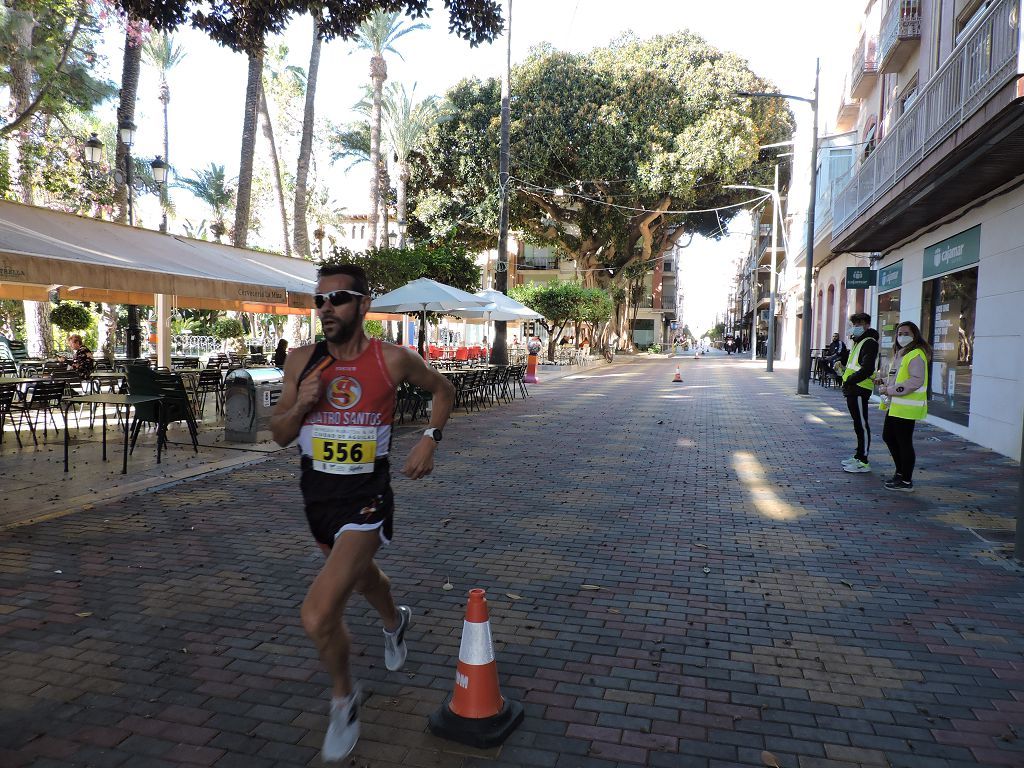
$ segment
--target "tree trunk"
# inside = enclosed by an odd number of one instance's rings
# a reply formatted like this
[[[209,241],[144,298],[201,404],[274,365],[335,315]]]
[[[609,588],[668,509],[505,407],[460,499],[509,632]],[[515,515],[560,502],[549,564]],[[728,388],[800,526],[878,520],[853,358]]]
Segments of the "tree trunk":
[[[233,240],[234,246],[242,248],[246,247],[250,219],[253,169],[255,148],[258,106],[260,100],[263,63],[263,54],[250,54],[243,125]]]
[[[389,231],[389,208],[388,203],[390,188],[390,179],[386,164],[382,158],[380,173],[380,199],[382,203],[382,222],[383,228],[380,239],[381,248],[390,246]]]
[[[381,158],[380,148],[381,130],[382,95],[383,85],[387,78],[387,69],[386,62],[382,56],[374,56],[371,60],[370,73],[373,89],[373,95],[371,117],[371,132],[370,161],[372,176],[370,186],[370,219],[369,223],[370,233],[369,243],[371,247],[376,247],[378,243],[378,226],[380,195],[380,180]]]
[[[103,303],[101,307],[101,314],[97,329],[97,344],[96,357],[111,361],[115,355],[117,323],[117,305]]]
[[[279,157],[277,150],[265,89],[261,87],[259,104],[264,136],[269,144],[272,168],[272,182],[277,197],[282,224],[284,239],[285,256],[291,257],[292,253],[287,214]]]
[[[33,32],[36,25],[31,3],[11,2],[10,7],[10,32],[15,53],[11,60],[10,75],[10,113],[13,118],[25,111],[32,102],[32,84],[36,76],[31,61]],[[26,204],[34,204],[34,187],[32,179],[32,165],[29,148],[31,139],[30,125],[27,121],[17,131],[15,140],[9,143],[11,175],[17,182],[19,199]]]
[[[314,37],[311,48],[305,95],[305,104],[300,145],[296,169],[296,179],[293,220],[295,253],[300,257],[310,259],[309,226],[307,220],[308,199],[307,184],[312,149],[315,97],[321,49],[321,42],[318,29],[314,18]]]
[[[141,65],[142,44],[126,32],[125,38],[121,85],[117,116],[117,128],[128,123],[134,123],[134,116]],[[115,221],[121,223],[128,222],[129,204],[128,196],[132,193],[126,184],[123,176],[121,182],[115,181],[114,197]],[[118,129],[115,160],[115,167],[124,173],[129,155],[129,148],[121,141],[120,132]]]
[[[408,225],[407,210],[407,187],[410,176],[408,161],[404,161],[399,164],[397,186],[397,208],[398,230],[398,248],[404,248],[406,243],[406,230]]]

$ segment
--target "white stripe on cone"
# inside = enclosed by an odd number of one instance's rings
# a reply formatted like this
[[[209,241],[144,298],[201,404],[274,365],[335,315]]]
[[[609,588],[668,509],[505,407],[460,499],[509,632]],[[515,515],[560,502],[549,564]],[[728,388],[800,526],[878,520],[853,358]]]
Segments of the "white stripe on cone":
[[[459,661],[465,664],[477,666],[492,663],[495,659],[489,622],[479,623],[464,621],[464,625],[460,648]]]

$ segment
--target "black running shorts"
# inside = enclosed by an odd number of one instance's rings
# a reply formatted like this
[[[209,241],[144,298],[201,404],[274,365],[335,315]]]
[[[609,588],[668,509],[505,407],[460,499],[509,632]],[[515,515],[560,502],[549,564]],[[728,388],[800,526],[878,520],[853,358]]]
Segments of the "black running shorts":
[[[389,484],[381,493],[371,497],[359,499],[344,498],[324,501],[307,501],[305,507],[306,517],[315,540],[330,549],[339,535],[346,530],[361,531],[378,530],[382,545],[390,544],[393,534],[394,495]]]

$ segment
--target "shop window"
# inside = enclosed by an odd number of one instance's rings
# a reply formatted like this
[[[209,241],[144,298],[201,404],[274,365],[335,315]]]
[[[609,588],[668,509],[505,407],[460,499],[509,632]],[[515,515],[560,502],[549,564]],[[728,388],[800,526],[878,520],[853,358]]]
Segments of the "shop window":
[[[878,304],[877,330],[880,336],[880,360],[877,369],[883,372],[887,372],[892,359],[895,336],[895,330],[901,319],[900,314],[901,290],[897,289],[880,294]]]
[[[978,268],[974,267],[923,282],[922,299],[922,330],[933,349],[929,380],[930,388],[929,411],[939,417],[965,426],[969,423],[976,313]]]

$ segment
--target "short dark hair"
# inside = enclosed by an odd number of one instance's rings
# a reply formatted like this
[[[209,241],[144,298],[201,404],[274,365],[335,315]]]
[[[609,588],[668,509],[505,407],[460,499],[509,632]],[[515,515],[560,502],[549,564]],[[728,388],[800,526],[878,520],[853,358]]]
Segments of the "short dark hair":
[[[871,320],[871,315],[865,312],[859,312],[851,315],[849,319],[853,323],[865,323],[870,324]]]
[[[353,281],[353,290],[368,296],[370,295],[368,280],[365,270],[360,266],[353,264],[324,264],[319,267],[317,273],[318,280],[322,278],[337,275],[346,275],[351,277]]]

